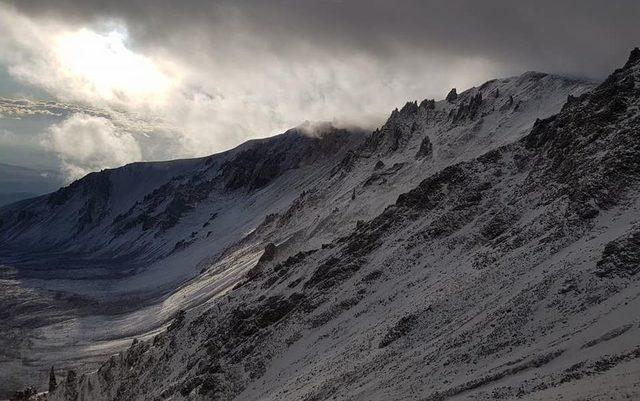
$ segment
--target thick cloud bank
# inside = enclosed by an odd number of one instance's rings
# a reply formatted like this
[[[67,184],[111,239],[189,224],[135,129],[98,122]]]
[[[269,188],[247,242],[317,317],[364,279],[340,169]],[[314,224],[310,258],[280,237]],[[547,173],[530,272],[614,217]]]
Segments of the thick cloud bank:
[[[157,125],[144,127],[145,147],[155,151],[141,154],[142,159],[196,156],[224,150],[248,139],[281,132],[306,120],[326,120],[372,127],[382,122],[389,111],[407,101],[442,96],[453,86],[462,89],[499,76],[513,75],[532,70],[601,79],[624,59],[640,37],[640,2],[629,0],[606,2],[594,0],[517,2],[504,0],[414,1],[313,1],[279,0],[161,2],[150,0],[98,0],[0,1],[0,64],[11,78],[24,85],[46,90],[53,98],[132,115]],[[135,126],[124,131],[138,132]]]
[[[133,136],[124,132],[119,132],[113,124],[107,119],[83,114],[75,114],[60,124],[52,126],[43,139],[44,146],[58,154],[65,172],[69,178],[78,178],[90,172],[119,166],[139,160],[141,156],[141,151],[139,145]]]

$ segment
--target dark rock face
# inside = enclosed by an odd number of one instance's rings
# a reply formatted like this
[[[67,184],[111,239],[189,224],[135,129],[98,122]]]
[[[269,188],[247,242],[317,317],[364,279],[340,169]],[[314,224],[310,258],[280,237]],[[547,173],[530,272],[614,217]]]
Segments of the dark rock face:
[[[38,393],[35,387],[29,387],[24,390],[14,392],[11,396],[10,395],[9,401],[33,401]]]
[[[54,367],[52,366],[50,371],[49,380],[48,390],[49,392],[53,392],[56,388],[57,387],[57,383],[56,376],[54,371]]]
[[[37,198],[38,202],[32,202],[36,205],[32,208],[28,206],[17,211],[3,214],[1,220],[6,232],[20,233],[24,230],[28,230],[32,225],[42,224],[42,220],[48,219],[50,215],[63,211],[68,208],[76,208],[76,213],[70,217],[68,236],[77,237],[98,226],[109,213],[112,193],[112,184],[110,178],[111,171],[107,170],[97,173],[92,173],[77,181],[49,195]]]
[[[73,198],[86,198],[83,205],[80,210],[76,229],[79,234],[86,229],[98,223],[108,212],[108,204],[111,193],[111,184],[108,171],[97,173],[92,173],[81,179],[49,195],[48,202],[53,208],[63,206]]]
[[[469,101],[469,102],[460,106],[455,113],[453,117],[453,122],[455,123],[462,120],[469,119],[467,120],[475,119],[479,112],[482,104],[482,94],[478,91]]]
[[[246,188],[253,190],[261,188],[268,184],[271,180],[278,176],[285,167],[280,165],[286,160],[286,152],[276,154],[264,159],[264,154],[262,150],[258,148],[254,148],[241,153],[234,160],[223,165],[223,172],[228,178],[226,185],[226,189],[235,190],[242,188]]]
[[[363,183],[363,187],[367,187],[374,184],[381,184],[393,179],[394,176],[401,171],[405,164],[406,163],[393,163],[395,164],[386,169],[382,170],[374,168],[374,172]]]
[[[617,277],[628,278],[635,275],[640,272],[640,232],[636,232],[629,235],[608,243],[603,250],[601,259],[597,263],[596,275],[603,278],[610,278]]]
[[[636,47],[631,51],[631,52],[627,62],[624,67],[627,68],[640,62],[640,48]]]
[[[339,284],[354,274],[362,266],[362,261],[357,258],[357,257],[344,260],[340,260],[336,258],[329,258],[319,267],[305,284],[305,288],[311,288],[316,287],[321,290],[326,290]]]
[[[275,244],[271,243],[269,243],[265,248],[264,252],[259,261],[266,262],[272,261],[274,258],[276,254],[277,248]]]
[[[60,399],[71,401],[76,401],[79,399],[78,386],[78,382],[79,380],[75,371],[69,369],[67,372],[65,381],[56,387],[54,391],[51,392],[52,394]]]
[[[605,82],[592,92],[566,103],[561,112],[555,116],[537,122],[531,132],[524,140],[526,148],[540,152],[553,161],[545,171],[545,175],[552,176],[563,184],[561,190],[572,200],[572,207],[583,219],[595,218],[599,209],[606,209],[616,204],[632,182],[638,179],[640,171],[640,144],[636,127],[640,124],[640,117],[637,113],[628,111],[628,104],[637,102],[640,91],[634,78],[637,61],[634,63],[632,55],[624,68],[615,71]]]
[[[435,108],[435,100],[433,99],[425,99],[420,103],[419,108],[430,110],[434,110]]]
[[[365,157],[374,153],[381,156],[404,151],[411,138],[415,137],[422,134],[423,127],[419,121],[426,118],[430,118],[438,113],[435,109],[435,101],[431,100],[425,100],[418,106],[417,102],[408,102],[399,112],[397,109],[393,111],[385,124],[380,128],[375,130],[369,137],[363,147],[357,151]]]
[[[458,96],[456,88],[452,88],[450,92],[447,95],[445,99],[446,101],[450,102],[454,102],[457,98]]]
[[[460,165],[455,165],[446,168],[440,172],[422,181],[418,187],[405,194],[400,195],[396,203],[396,206],[427,210],[435,208],[446,196],[445,188],[454,185],[458,187],[462,186],[470,178],[466,171]]]
[[[378,348],[384,348],[396,341],[407,334],[411,329],[417,325],[417,317],[413,315],[403,316],[393,327],[391,327],[380,342]]]
[[[416,154],[416,159],[427,158],[432,156],[433,152],[433,146],[431,142],[428,137],[425,137],[422,141],[420,145],[420,147],[417,153]]]
[[[266,246],[263,253],[258,262],[258,264],[262,264],[267,263],[273,260],[276,255],[277,248],[274,243],[270,243],[266,245]]]
[[[222,164],[221,169],[225,181],[225,187],[230,190],[246,189],[250,191],[262,188],[284,172],[290,169],[295,169],[302,163],[308,163],[318,158],[334,155],[342,149],[341,141],[347,141],[351,133],[347,130],[329,127],[310,136],[298,130],[290,130],[281,137],[274,140],[260,142],[248,149],[241,152],[234,158]]]
[[[400,114],[404,116],[408,116],[415,115],[418,111],[419,105],[418,107],[417,101],[413,101],[415,102],[407,102],[400,111]]]

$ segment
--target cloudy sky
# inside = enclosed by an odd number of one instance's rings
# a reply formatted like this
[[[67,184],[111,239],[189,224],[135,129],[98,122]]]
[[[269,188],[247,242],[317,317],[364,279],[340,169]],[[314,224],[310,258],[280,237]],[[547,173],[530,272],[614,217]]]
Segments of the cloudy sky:
[[[135,161],[200,156],[227,149],[248,139],[276,134],[308,120],[373,127],[380,124],[393,108],[413,99],[442,98],[450,87],[464,89],[496,77],[534,70],[602,80],[611,70],[623,64],[630,49],[640,42],[640,2],[636,0],[598,1],[568,1],[455,0],[441,1],[319,0],[177,1],[159,0],[0,0],[0,162],[45,168],[58,168],[71,179],[91,171]]]

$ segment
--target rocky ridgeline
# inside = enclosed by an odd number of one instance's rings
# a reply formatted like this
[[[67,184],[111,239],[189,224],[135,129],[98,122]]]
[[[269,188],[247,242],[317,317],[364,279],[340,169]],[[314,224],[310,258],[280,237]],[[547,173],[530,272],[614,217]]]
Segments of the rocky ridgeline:
[[[221,154],[188,162],[188,166],[178,166],[173,173],[164,174],[169,177],[137,199],[131,199],[126,210],[117,213],[115,204],[127,196],[117,184],[125,179],[132,180],[125,175],[131,170],[143,180],[145,172],[139,173],[135,171],[141,163],[131,165],[124,168],[93,173],[49,195],[22,203],[14,208],[2,211],[3,230],[0,234],[0,242],[9,247],[28,247],[31,251],[63,248],[71,251],[75,248],[102,251],[115,239],[129,233],[148,233],[157,238],[180,222],[182,218],[207,200],[219,194],[232,192],[251,193],[263,188],[285,172],[306,165],[338,157],[361,141],[365,134],[357,129],[349,130],[336,128],[327,123],[293,130],[272,139],[251,141],[234,150]],[[46,232],[35,233],[40,237],[34,240],[33,228],[43,224],[64,227],[64,231],[46,238]],[[134,248],[125,250],[130,254],[136,253]],[[168,169],[156,163],[157,169]],[[126,185],[137,185],[135,181]]]
[[[637,295],[640,211],[638,187],[640,151],[640,51],[634,49],[627,63],[593,91],[569,99],[558,114],[538,121],[526,136],[474,157],[451,163],[424,177],[373,218],[360,221],[343,234],[313,249],[280,240],[273,227],[284,230],[323,197],[319,190],[303,193],[286,213],[270,216],[252,238],[265,238],[265,254],[232,291],[199,313],[179,313],[168,329],[151,340],[139,342],[105,362],[99,369],[48,395],[50,400],[237,399],[405,399],[438,400],[468,398],[484,400],[505,399],[616,399],[640,397],[636,372],[640,365],[640,322],[636,313],[640,305]],[[441,131],[462,138],[506,112],[512,120],[528,106],[492,83],[462,94],[452,91],[444,102],[412,102],[393,112],[386,124],[343,158],[332,171],[328,187],[357,175],[358,185],[343,191],[345,201],[363,205],[362,196],[407,172],[410,164],[451,160],[450,153],[442,153]],[[545,79],[544,74],[530,73],[519,78],[524,86]],[[251,184],[257,178],[250,174],[242,179]]]

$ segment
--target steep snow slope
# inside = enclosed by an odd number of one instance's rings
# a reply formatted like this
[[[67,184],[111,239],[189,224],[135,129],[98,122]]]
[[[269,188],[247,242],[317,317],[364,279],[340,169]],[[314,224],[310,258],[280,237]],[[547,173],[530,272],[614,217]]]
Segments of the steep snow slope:
[[[42,369],[56,359],[74,365],[121,348],[120,339],[152,332],[162,326],[181,303],[199,301],[195,287],[186,296],[184,290],[172,295],[182,282],[199,274],[201,261],[216,254],[257,226],[272,209],[282,208],[296,196],[296,189],[302,190],[335,164],[348,150],[362,142],[364,134],[357,130],[345,130],[322,125],[304,126],[273,138],[248,142],[229,152],[201,159],[156,163],[140,163],[92,174],[50,195],[22,202],[0,209],[0,257],[2,284],[1,308],[7,311],[0,336],[7,347],[1,370],[19,379],[30,369]],[[8,380],[0,379],[0,388],[4,388]],[[215,287],[223,285],[216,279]]]
[[[474,146],[451,147],[454,153],[443,152],[438,137],[446,132],[418,124],[430,121],[429,113],[455,127],[493,120],[483,113],[496,107],[474,90],[450,103],[410,104],[392,115],[389,122],[335,168],[323,187],[302,195],[286,212],[268,218],[251,235],[225,252],[227,258],[261,240],[265,250],[258,262],[232,291],[186,313],[179,313],[169,328],[149,341],[134,342],[128,350],[112,357],[94,373],[70,379],[50,396],[51,400],[233,399],[261,400],[380,399],[548,399],[552,398],[602,400],[640,397],[639,256],[639,200],[640,50],[635,49],[626,64],[592,92],[569,99],[557,115],[536,122],[532,130],[521,139],[476,156]],[[333,227],[331,216],[350,201],[362,212],[353,219],[384,209],[375,217],[351,227]],[[391,185],[412,186],[404,164],[411,161],[430,173],[386,208]],[[481,144],[487,132],[452,128],[450,139]],[[338,210],[321,216],[319,206],[330,199]],[[431,158],[432,168],[414,159]],[[426,131],[432,146],[423,145]],[[349,189],[343,181],[358,182]],[[331,239],[316,248],[313,243]]]
[[[201,159],[153,163],[137,163],[116,169],[93,173],[50,195],[26,201],[0,209],[2,225],[0,240],[9,263],[21,267],[22,277],[66,278],[77,280],[85,277],[94,280],[102,275],[108,278],[142,273],[152,263],[171,258],[185,248],[204,242],[222,249],[226,242],[220,237],[229,236],[229,240],[238,239],[256,224],[253,220],[262,218],[269,213],[269,208],[288,201],[289,192],[281,189],[293,180],[301,187],[332,165],[349,149],[361,142],[363,134],[324,126],[316,133],[295,129],[274,138],[249,142],[231,151]],[[62,258],[66,263],[83,259],[79,268],[52,269],[46,266],[43,275],[41,259]],[[186,271],[172,273],[188,277],[192,275],[194,266]],[[88,269],[83,265],[101,260],[101,266]],[[109,265],[109,260],[121,260],[115,265]],[[150,285],[163,285],[161,280]],[[269,187],[279,187],[277,192]],[[34,253],[39,256],[34,263]]]

